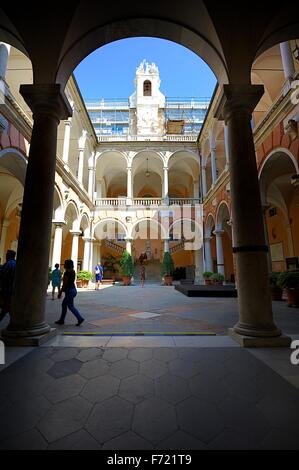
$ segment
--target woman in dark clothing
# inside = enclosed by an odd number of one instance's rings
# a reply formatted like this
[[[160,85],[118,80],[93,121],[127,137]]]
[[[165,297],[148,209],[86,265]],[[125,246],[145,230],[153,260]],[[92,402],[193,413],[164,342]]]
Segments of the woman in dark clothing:
[[[67,311],[67,307],[77,319],[77,326],[79,326],[83,323],[84,319],[74,305],[74,299],[77,295],[77,291],[75,285],[75,279],[76,275],[74,269],[74,265],[72,260],[65,260],[64,266],[65,270],[63,278],[63,283],[62,287],[59,292],[58,298],[62,298],[61,297],[63,291],[65,295],[62,305],[62,311],[60,319],[54,323],[63,326]]]

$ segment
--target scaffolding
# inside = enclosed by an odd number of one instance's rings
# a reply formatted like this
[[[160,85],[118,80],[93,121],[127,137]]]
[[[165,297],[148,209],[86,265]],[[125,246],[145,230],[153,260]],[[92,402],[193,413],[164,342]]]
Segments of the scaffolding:
[[[134,112],[134,108],[130,108],[129,99],[103,99],[99,100],[87,100],[85,104],[96,133],[99,136],[125,136],[129,135],[131,114]],[[178,98],[167,97],[165,103],[165,120],[166,134],[173,134],[194,135],[199,133],[205,118],[210,102],[210,98]]]

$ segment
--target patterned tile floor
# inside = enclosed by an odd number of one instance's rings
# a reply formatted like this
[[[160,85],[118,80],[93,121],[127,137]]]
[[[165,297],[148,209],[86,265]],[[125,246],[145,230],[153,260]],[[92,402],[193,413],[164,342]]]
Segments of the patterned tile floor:
[[[243,350],[226,335],[226,329],[237,321],[237,303],[235,299],[190,299],[169,288],[150,286],[143,289],[136,287],[116,287],[103,289],[98,292],[79,292],[77,305],[87,320],[80,329],[75,329],[73,317],[69,314],[66,325],[57,332],[77,331],[88,333],[100,331],[103,336],[64,336],[60,334],[40,348],[9,348],[7,352],[8,367],[0,369],[0,449],[165,449],[169,450],[214,449],[299,449],[298,429],[299,423],[299,367],[290,364],[290,349],[276,349]],[[273,304],[275,320],[279,327],[294,338],[299,338],[299,309],[287,309],[283,302]],[[178,336],[146,337],[115,337],[104,333],[115,331],[192,332],[201,330],[214,331],[218,335],[211,337],[182,337]],[[52,301],[47,297],[47,319],[52,325],[60,313],[60,301]],[[138,318],[131,316],[143,312],[157,313],[160,317]],[[4,328],[7,318],[0,326]]]

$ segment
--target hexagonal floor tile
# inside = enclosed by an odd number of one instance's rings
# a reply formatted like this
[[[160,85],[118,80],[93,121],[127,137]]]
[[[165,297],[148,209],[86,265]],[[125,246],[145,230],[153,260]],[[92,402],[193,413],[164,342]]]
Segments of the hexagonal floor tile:
[[[173,406],[160,399],[155,397],[144,401],[136,405],[135,408],[132,430],[145,439],[155,444],[174,433],[177,429],[176,413]]]
[[[175,376],[170,374],[166,374],[156,380],[156,394],[166,401],[167,401],[173,404],[176,404],[191,396],[191,393],[186,380],[180,377]]]
[[[153,353],[152,349],[148,348],[135,348],[129,350],[128,358],[138,362],[143,362],[147,360],[152,359],[153,355]]]
[[[195,437],[204,443],[208,443],[220,433],[224,428],[224,423],[218,411],[214,405],[192,397],[184,401],[177,405],[178,421],[181,429]]]
[[[153,380],[145,376],[139,375],[135,375],[122,380],[119,391],[119,396],[133,403],[138,403],[154,395],[154,385]]]
[[[88,400],[93,403],[97,403],[112,397],[117,394],[119,388],[120,380],[115,377],[108,375],[95,378],[88,381],[81,393],[81,395]]]
[[[193,362],[189,362],[185,360],[179,359],[175,359],[169,363],[169,368],[172,374],[186,379],[198,374],[199,370],[198,364]]]
[[[121,434],[130,430],[133,411],[133,406],[126,401],[118,397],[113,397],[95,406],[90,416],[86,425],[87,430],[98,442],[103,443]]]
[[[82,364],[83,363],[74,358],[69,360],[63,361],[56,363],[49,369],[47,373],[54,378],[59,378],[74,374],[76,374],[81,368]]]
[[[138,436],[133,432],[129,431],[107,442],[103,446],[103,450],[133,450],[131,449],[138,450],[150,450],[154,447],[147,441]]]
[[[115,362],[124,359],[128,356],[128,350],[124,348],[106,348],[103,355],[103,359],[104,359],[109,362]]]
[[[167,367],[166,363],[163,362],[156,359],[151,359],[140,364],[140,373],[154,379],[159,377],[163,375],[167,372]]]
[[[54,382],[45,390],[44,395],[48,400],[55,404],[66,399],[73,397],[79,394],[83,388],[86,382],[84,378],[77,374],[76,374],[54,380]]]
[[[76,358],[82,362],[86,362],[91,361],[95,359],[99,358],[103,356],[104,350],[100,348],[86,348],[82,349],[76,357]]]
[[[123,378],[128,377],[134,375],[138,373],[139,365],[137,362],[129,359],[125,359],[115,362],[111,365],[111,374],[119,378]]]
[[[75,397],[52,406],[48,412],[42,418],[37,425],[37,427],[42,434],[47,440],[49,442],[53,442],[79,430],[83,427],[92,407],[91,403],[81,397]]]
[[[102,359],[94,359],[83,364],[80,370],[80,375],[88,379],[94,378],[100,376],[107,374],[109,371],[109,367],[107,362]]]

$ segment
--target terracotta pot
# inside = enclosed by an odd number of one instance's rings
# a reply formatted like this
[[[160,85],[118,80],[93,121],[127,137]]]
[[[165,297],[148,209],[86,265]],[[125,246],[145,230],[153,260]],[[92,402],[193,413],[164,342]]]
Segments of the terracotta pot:
[[[82,280],[76,280],[76,286],[79,288],[83,287],[82,286]]]
[[[277,286],[273,286],[272,288],[271,286],[271,292],[272,300],[274,301],[278,301],[282,300],[282,294],[283,292],[281,288]]]
[[[207,285],[212,285],[212,281],[211,280],[206,278],[205,280],[204,278],[204,284]]]
[[[131,276],[122,276],[123,285],[125,286],[129,286],[131,283]]]
[[[84,288],[87,288],[89,283],[89,281],[87,280],[82,280],[82,284]]]
[[[164,284],[168,286],[171,286],[172,285],[173,277],[174,276],[167,275],[165,276],[164,277]]]
[[[287,294],[287,302],[288,306],[292,306],[299,307],[299,290],[295,289],[288,289],[286,290]]]

